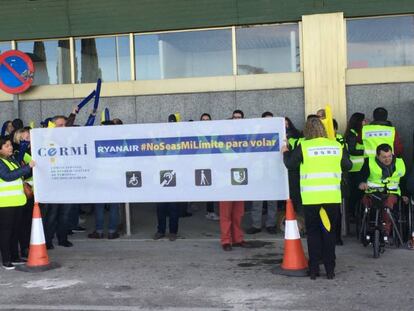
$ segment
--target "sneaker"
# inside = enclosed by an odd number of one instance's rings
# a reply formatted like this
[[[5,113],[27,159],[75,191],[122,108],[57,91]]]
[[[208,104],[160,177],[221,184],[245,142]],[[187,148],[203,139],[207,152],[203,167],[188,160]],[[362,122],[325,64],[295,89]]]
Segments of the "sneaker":
[[[250,228],[249,228],[245,231],[247,235],[248,234],[255,234],[261,232],[262,230],[258,228],[252,227]]]
[[[72,247],[73,245],[74,244],[67,240],[64,241],[62,241],[58,243],[59,246],[68,247]]]
[[[175,241],[177,238],[177,234],[171,233],[169,235],[169,240],[171,241]]]
[[[53,243],[46,243],[46,247],[49,251],[50,250],[54,249],[54,247]]]
[[[206,219],[210,220],[217,221],[220,219],[218,215],[216,213],[212,212],[211,213],[207,213],[206,215]]]
[[[14,270],[15,268],[15,267],[12,263],[8,262],[7,263],[3,263],[2,267],[7,270]]]
[[[84,227],[78,226],[76,228],[72,229],[73,232],[78,233],[85,232],[86,230]]]
[[[95,231],[93,232],[89,234],[88,233],[88,238],[93,239],[100,239],[104,238],[104,237],[103,233],[102,233]]]
[[[165,235],[164,233],[156,232],[153,237],[154,240],[158,240],[166,236]]]
[[[333,272],[327,272],[327,276],[326,274],[328,280],[331,280],[335,278],[335,273]]]
[[[232,246],[229,244],[223,244],[222,247],[223,250],[226,251],[231,251],[232,250]]]
[[[26,263],[28,261],[21,258],[19,258],[11,261],[12,265],[22,265]]]
[[[120,237],[119,233],[117,232],[111,232],[109,233],[108,234],[108,239],[116,239]]]

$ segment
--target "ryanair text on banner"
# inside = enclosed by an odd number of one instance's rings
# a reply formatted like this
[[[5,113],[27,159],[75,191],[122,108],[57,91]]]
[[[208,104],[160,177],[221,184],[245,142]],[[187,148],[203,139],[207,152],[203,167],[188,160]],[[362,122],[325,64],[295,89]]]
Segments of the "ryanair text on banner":
[[[285,118],[265,118],[257,119],[150,124],[120,125],[41,129],[32,129],[31,134],[32,155],[37,164],[34,170],[35,198],[39,203],[92,203],[139,202],[214,201],[253,200],[283,200],[288,198],[288,184],[287,173],[280,150],[285,136]]]

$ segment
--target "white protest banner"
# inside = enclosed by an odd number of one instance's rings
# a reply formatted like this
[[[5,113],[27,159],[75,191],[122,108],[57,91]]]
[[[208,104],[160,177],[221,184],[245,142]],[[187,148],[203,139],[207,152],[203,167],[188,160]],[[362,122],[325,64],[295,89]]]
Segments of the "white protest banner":
[[[288,198],[288,178],[280,150],[285,136],[285,118],[263,118],[256,119],[125,125],[39,129],[32,129],[31,134],[32,157],[37,162],[34,171],[35,198],[39,203],[91,203],[138,202],[213,201],[255,200],[283,200]]]

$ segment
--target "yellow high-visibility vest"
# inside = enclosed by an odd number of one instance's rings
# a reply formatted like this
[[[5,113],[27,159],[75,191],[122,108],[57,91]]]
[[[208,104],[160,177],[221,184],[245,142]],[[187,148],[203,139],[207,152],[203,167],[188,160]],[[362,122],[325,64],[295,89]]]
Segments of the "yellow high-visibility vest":
[[[376,150],[379,145],[384,144],[388,144],[392,149],[394,148],[395,132],[395,128],[391,126],[379,125],[365,125],[362,129],[362,139],[364,147],[365,154],[369,157],[376,157]]]
[[[15,179],[17,180],[7,182],[0,178],[0,208],[5,207],[14,207],[21,206],[25,205],[27,201],[26,196],[24,192],[23,186],[23,182],[21,178]],[[1,158],[1,159],[7,166],[11,171],[18,169],[18,165],[8,160]]]
[[[334,140],[326,138],[316,138],[302,141],[301,145],[303,157],[303,162],[300,167],[300,184],[302,201],[304,205],[316,204],[320,204],[341,203],[341,186],[340,188],[342,170],[341,169],[341,162],[343,150],[341,144]]]
[[[369,164],[370,174],[367,181],[368,186],[372,188],[378,188],[375,190],[366,190],[367,193],[379,191],[383,191],[386,183],[389,194],[390,193],[401,195],[400,187],[399,186],[400,180],[405,174],[406,170],[405,165],[403,160],[399,158],[396,159],[395,170],[391,177],[382,180],[382,169],[376,161],[376,158],[369,158]]]
[[[350,171],[351,172],[359,172],[362,168],[364,163],[365,157],[365,155],[354,155],[350,154],[350,160],[352,161],[353,165]],[[356,145],[355,149],[358,150],[364,150],[364,145],[357,142]],[[358,135],[356,131],[352,129],[351,128],[351,132],[357,137],[358,137]]]

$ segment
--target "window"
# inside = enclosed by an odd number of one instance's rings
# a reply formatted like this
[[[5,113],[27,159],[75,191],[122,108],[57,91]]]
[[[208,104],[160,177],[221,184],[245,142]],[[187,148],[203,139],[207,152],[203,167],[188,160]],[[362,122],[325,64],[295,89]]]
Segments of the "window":
[[[69,40],[66,39],[62,40],[31,41],[17,42],[17,49],[29,55],[32,60],[35,67],[34,81],[32,85],[65,84],[70,83],[70,63]]]
[[[149,80],[179,78],[194,77],[221,76],[232,75],[232,40],[231,29],[222,29],[218,30],[212,30],[179,32],[156,34],[135,35],[135,46],[136,80]]]
[[[96,82],[98,78],[101,78],[104,82],[115,81],[121,81],[130,80],[131,76],[130,59],[129,36],[114,36],[110,37],[75,39],[75,61],[76,83],[89,83]]]
[[[9,42],[0,42],[0,54],[11,49],[11,43]]]
[[[244,27],[236,28],[237,67],[238,75],[286,72],[295,72],[300,71],[300,52],[298,30],[298,24],[282,25],[262,26]]]
[[[379,67],[397,66],[414,65],[414,16],[399,16],[397,17],[372,18],[347,20],[347,39],[348,61],[348,68]]]

